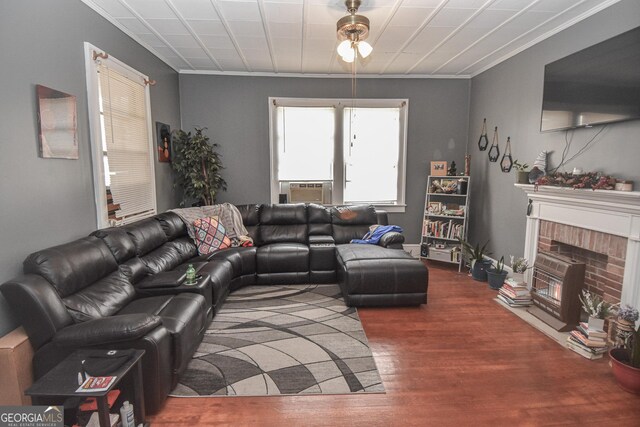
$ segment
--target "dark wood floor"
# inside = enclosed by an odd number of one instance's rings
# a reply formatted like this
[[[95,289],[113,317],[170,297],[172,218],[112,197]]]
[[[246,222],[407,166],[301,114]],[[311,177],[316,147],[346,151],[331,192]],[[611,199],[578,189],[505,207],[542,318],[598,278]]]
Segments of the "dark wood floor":
[[[623,392],[615,383],[606,359],[589,361],[565,349],[494,302],[496,293],[488,287],[439,264],[430,267],[429,304],[419,308],[362,309],[358,310],[386,390],[386,394],[282,397],[169,398],[161,413],[149,419],[154,425],[189,426],[213,425],[326,426],[387,426],[432,425],[436,426],[505,425],[640,426],[640,397]]]

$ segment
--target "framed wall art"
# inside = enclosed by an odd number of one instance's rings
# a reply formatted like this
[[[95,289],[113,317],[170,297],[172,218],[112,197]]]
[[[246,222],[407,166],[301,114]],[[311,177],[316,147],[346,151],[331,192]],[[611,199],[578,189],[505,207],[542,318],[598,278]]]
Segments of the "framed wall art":
[[[36,85],[38,108],[39,140],[39,157],[46,158],[79,159],[79,152],[77,134],[77,106],[76,97],[41,85]]]
[[[171,133],[170,126],[166,124],[160,122],[156,122],[157,153],[157,157],[159,162],[171,162]]]
[[[430,175],[435,176],[446,176],[447,174],[447,161],[431,161],[431,166]]]

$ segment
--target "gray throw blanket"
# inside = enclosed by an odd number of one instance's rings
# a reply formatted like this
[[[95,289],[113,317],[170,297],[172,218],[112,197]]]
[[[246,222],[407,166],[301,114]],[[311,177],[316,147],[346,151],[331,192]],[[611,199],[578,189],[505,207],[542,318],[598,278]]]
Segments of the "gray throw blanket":
[[[218,216],[220,223],[224,226],[227,235],[232,242],[232,246],[238,246],[241,236],[247,236],[249,231],[243,226],[242,217],[238,209],[233,205],[229,203],[222,203],[224,204],[211,205],[199,207],[183,208],[169,210],[180,216],[186,225],[190,237],[195,240],[195,230],[193,225],[194,221],[200,218]]]

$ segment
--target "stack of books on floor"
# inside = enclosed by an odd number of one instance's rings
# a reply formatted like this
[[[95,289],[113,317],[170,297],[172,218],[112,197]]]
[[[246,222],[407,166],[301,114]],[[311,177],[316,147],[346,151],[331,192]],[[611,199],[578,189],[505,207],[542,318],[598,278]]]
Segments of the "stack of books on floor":
[[[500,289],[497,297],[502,301],[511,307],[526,307],[531,305],[532,301],[529,289],[527,287],[526,283],[517,281],[511,278],[507,278]]]
[[[607,351],[607,347],[606,340],[607,334],[605,331],[596,329],[590,329],[587,323],[581,322],[580,323],[574,331],[573,330],[567,339],[566,346],[573,351],[588,359],[597,359],[602,358]]]

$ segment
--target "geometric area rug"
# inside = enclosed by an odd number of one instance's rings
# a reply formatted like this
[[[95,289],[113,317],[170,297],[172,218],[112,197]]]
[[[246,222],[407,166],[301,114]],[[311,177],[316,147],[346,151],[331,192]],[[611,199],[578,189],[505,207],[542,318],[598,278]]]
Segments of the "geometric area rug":
[[[356,310],[346,306],[337,285],[312,285],[247,286],[230,294],[210,325],[201,343],[171,396],[176,397],[298,395],[364,393],[384,393],[384,388]]]

